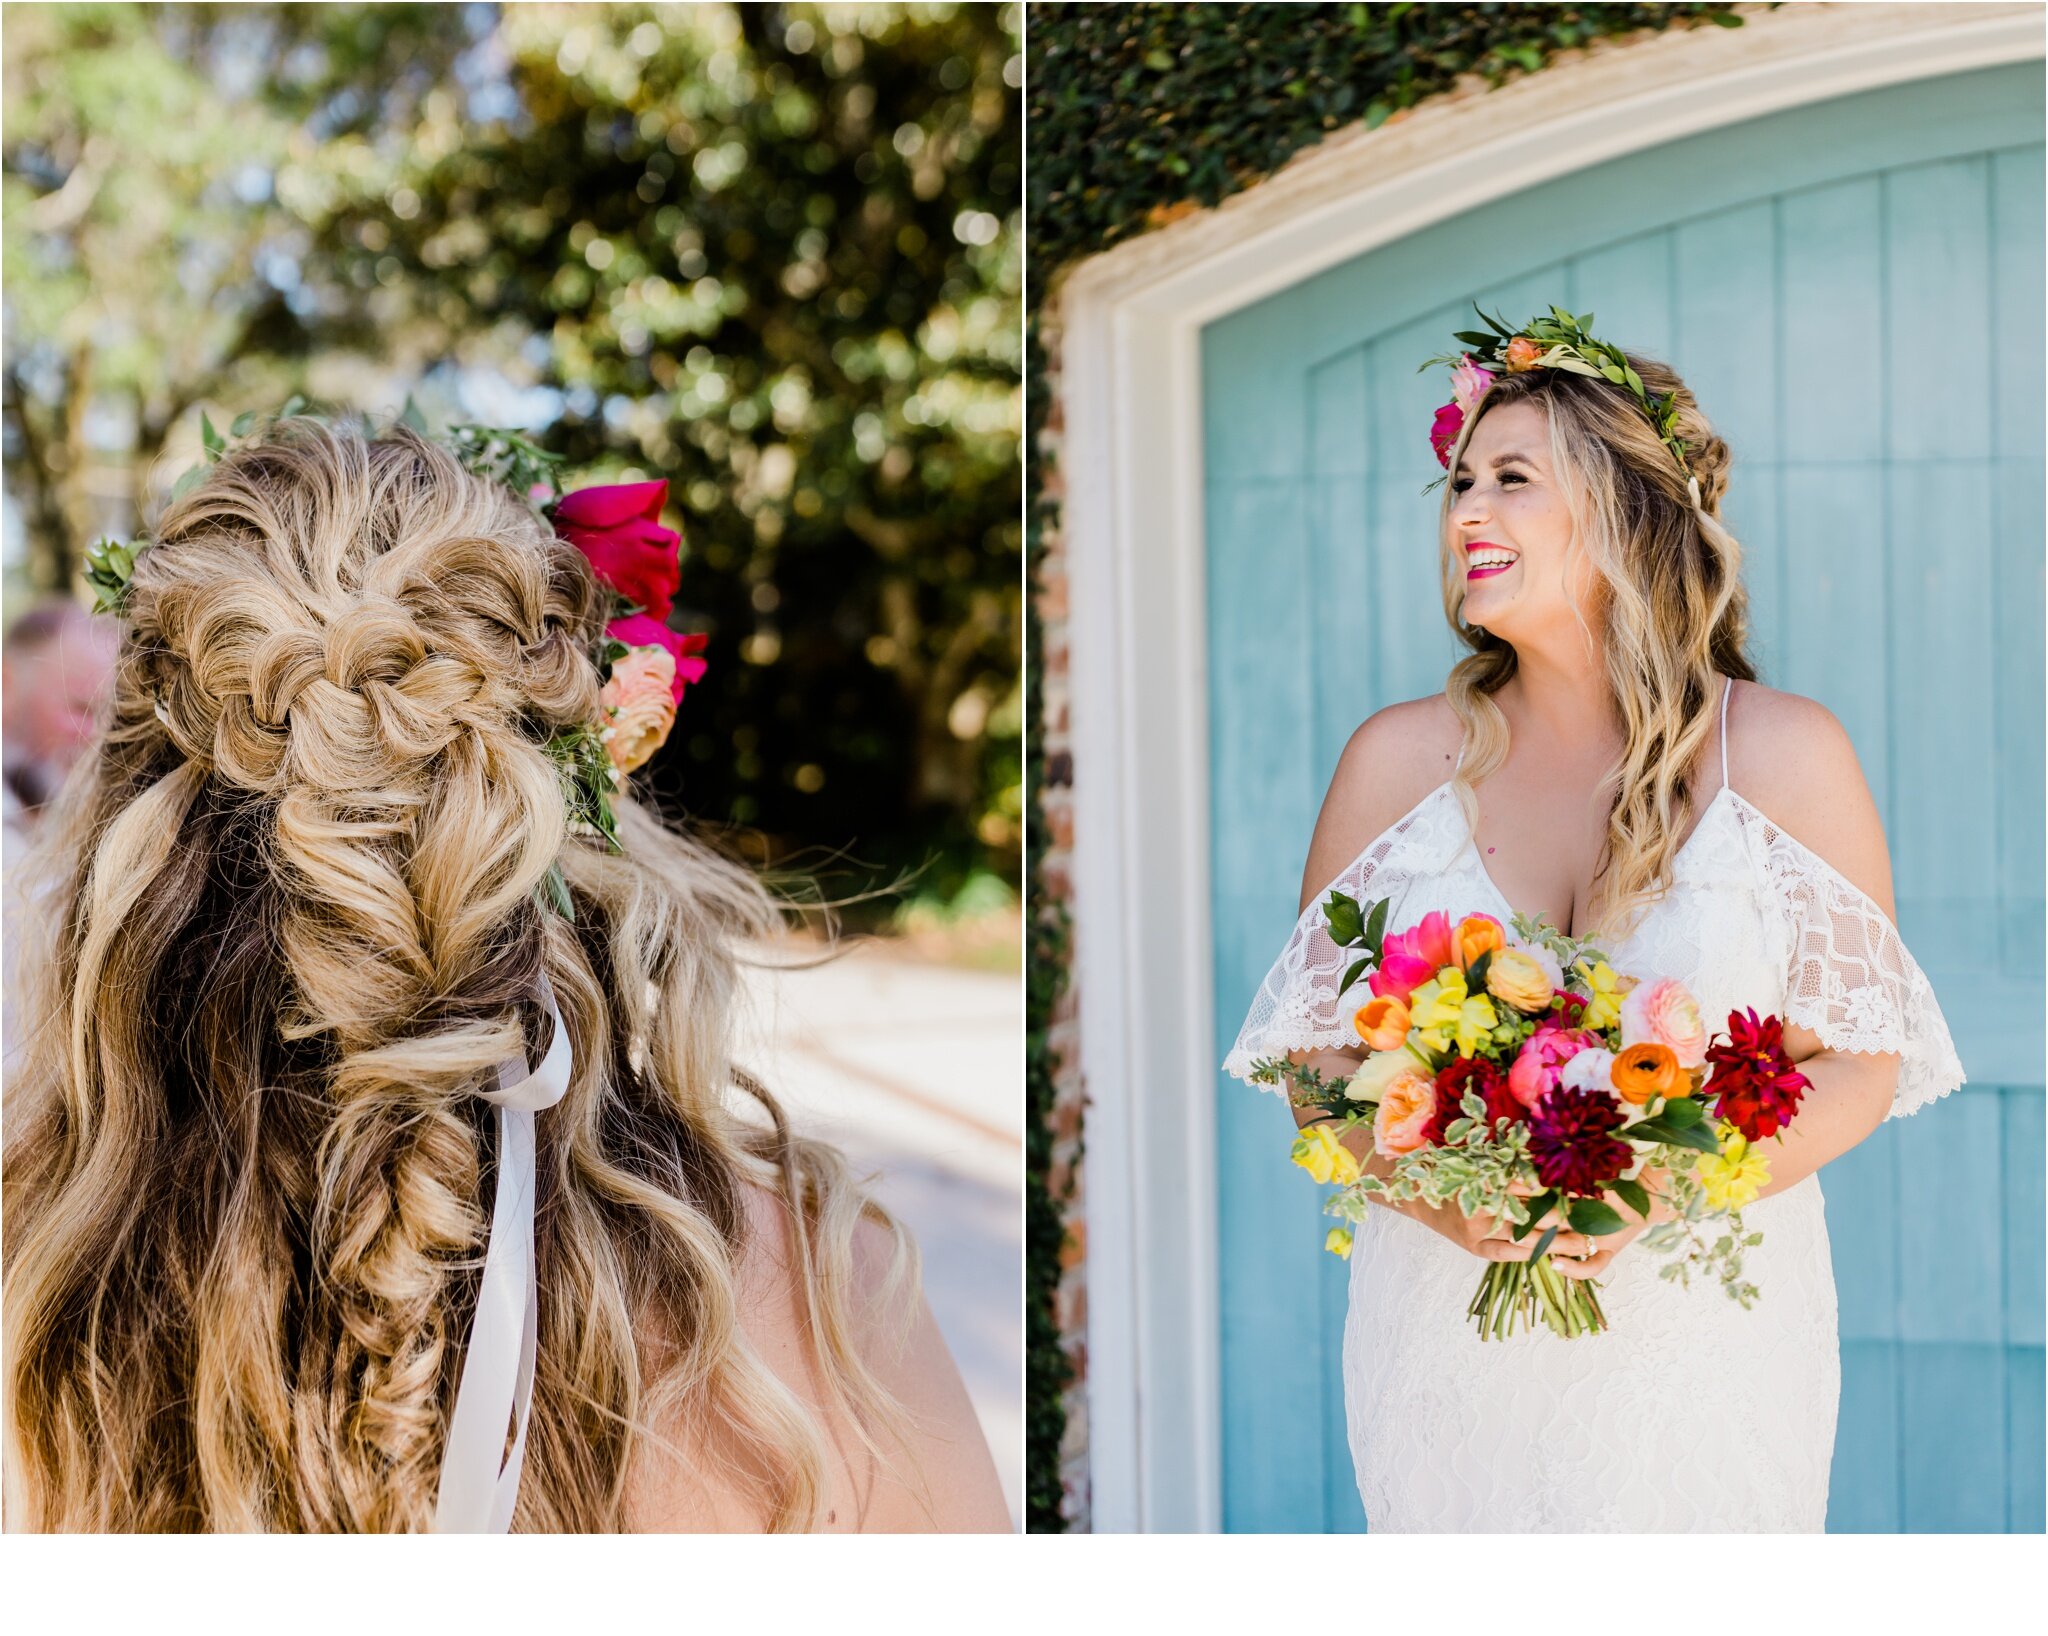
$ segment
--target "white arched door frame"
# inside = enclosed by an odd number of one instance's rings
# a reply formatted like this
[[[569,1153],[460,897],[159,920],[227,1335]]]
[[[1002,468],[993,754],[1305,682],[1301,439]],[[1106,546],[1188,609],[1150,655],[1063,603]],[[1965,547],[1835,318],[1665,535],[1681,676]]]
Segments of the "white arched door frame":
[[[1087,1120],[1088,1430],[1093,1524],[1098,1531],[1215,1530],[1222,1519],[1214,1135],[1206,1094],[1216,1074],[1212,1004],[1200,329],[1207,323],[1324,270],[1525,187],[1668,141],[1860,91],[2044,56],[2041,4],[1807,4],[1747,15],[1742,29],[1699,28],[1591,51],[1490,91],[1453,92],[1378,130],[1342,132],[1217,209],[1079,264],[1057,292],[1067,494],[1062,522],[1071,597],[1068,635],[1075,786],[1076,989]]]

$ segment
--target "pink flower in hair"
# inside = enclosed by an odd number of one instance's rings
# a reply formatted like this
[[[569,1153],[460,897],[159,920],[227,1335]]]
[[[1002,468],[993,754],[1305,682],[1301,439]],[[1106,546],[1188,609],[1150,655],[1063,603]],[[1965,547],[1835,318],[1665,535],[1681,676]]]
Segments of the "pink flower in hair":
[[[1431,446],[1441,465],[1448,467],[1450,460],[1450,452],[1456,441],[1463,424],[1464,413],[1454,401],[1441,407],[1436,412],[1429,436]]]
[[[1472,361],[1469,354],[1463,354],[1461,363],[1452,370],[1453,403],[1465,414],[1470,414],[1497,378],[1492,372]]]

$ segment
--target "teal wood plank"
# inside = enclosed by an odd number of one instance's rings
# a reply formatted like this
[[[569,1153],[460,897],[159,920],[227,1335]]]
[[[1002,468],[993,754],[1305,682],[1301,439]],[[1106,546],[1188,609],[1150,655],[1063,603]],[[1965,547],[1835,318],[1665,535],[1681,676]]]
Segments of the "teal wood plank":
[[[2048,293],[2043,293],[2044,181],[2042,148],[2038,146],[1991,156],[1992,273],[1991,366],[1994,446],[2000,461],[1993,474],[1993,555],[2000,576],[1996,596],[1996,721],[2002,965],[2007,972],[2039,981],[2042,974],[2043,868],[2041,825],[2044,798],[2042,758],[2029,752],[2044,740],[2042,623],[2036,615],[2046,595],[2043,554],[2025,548],[2040,526],[2040,496],[2048,476],[2040,457],[2045,437],[2039,361],[2048,348]]]
[[[1900,1405],[1901,1530],[1908,1533],[1999,1532],[2005,1528],[2008,1507],[2006,1346],[1908,1342],[1902,1346]]]
[[[1983,156],[1895,169],[1884,177],[1884,262],[1887,284],[1885,324],[1881,336],[1889,383],[1887,396],[1889,455],[1894,461],[1975,460],[1991,450],[1991,401],[1981,368],[1957,368],[1958,355],[1988,359],[1990,343],[1989,161]]]
[[[2048,1425],[2044,1425],[2044,1354],[2041,1345],[2009,1347],[2007,1351],[2007,1444],[2009,1451],[2006,1530],[2013,1533],[2036,1534],[2044,1532],[2044,1461],[2048,1461]]]
[[[1830,1533],[1894,1533],[1900,1528],[1899,1343],[1879,1340],[1852,1340],[1845,1337],[1841,1349],[1841,1395],[1830,1481],[1826,1528]]]
[[[1780,241],[1781,364],[1776,373],[1781,400],[1782,460],[1791,464],[1823,463],[1840,472],[1884,459],[1885,355],[1878,341],[1883,332],[1881,210],[1881,183],[1877,177],[1858,177],[1787,196],[1776,202]],[[1787,546],[1797,550],[1799,537],[1790,535]]]
[[[1998,925],[1996,808],[1989,776],[1998,747],[1993,732],[1993,590],[1989,495],[1990,462],[1979,458],[1894,461],[1886,471],[1891,548],[1889,669],[1894,763],[1887,820],[1896,883],[1899,926],[1923,967],[1939,981],[1952,972],[1959,982],[1977,969],[1987,949],[1995,949]],[[1957,774],[1974,768],[1972,798],[1958,800]],[[2038,519],[2029,550],[2038,561],[2042,548]],[[1899,754],[1901,745],[1912,747],[1910,761]]]
[[[1669,362],[1675,329],[1671,305],[1673,288],[1672,243],[1669,229],[1644,233],[1574,256],[1571,308],[1575,315],[1590,312],[1594,318],[1593,333],[1603,338],[1624,337],[1623,347]]]
[[[1370,614],[1376,599],[1375,551],[1371,550],[1366,477],[1369,450],[1367,353],[1359,346],[1319,366],[1308,377],[1312,470],[1309,478],[1310,636],[1314,646],[1314,743],[1318,764],[1333,765],[1349,736],[1372,707],[1374,659]]]
[[[1295,327],[1295,319],[1286,304],[1266,301],[1204,330],[1202,353],[1205,470],[1210,480],[1299,476],[1303,470],[1307,438],[1300,370],[1272,367],[1272,356],[1285,349],[1285,338]]]
[[[1881,463],[1817,462],[1787,465],[1782,474],[1783,577],[1787,632],[1772,685],[1816,699],[1836,714],[1847,731],[1882,814],[1890,813],[1892,656],[1882,636],[1889,627],[1889,579],[1882,567],[1888,521]]]
[[[1670,231],[1671,337],[1665,361],[1682,360],[1684,376],[1720,436],[1739,452],[1736,483],[1742,487],[1760,465],[1775,463],[1781,446],[1778,409],[1779,370],[1758,367],[1758,360],[1777,358],[1780,347],[1776,276],[1776,200],[1765,199],[1676,224]]]
[[[1966,1085],[1935,1108],[1887,1127],[1897,1135],[1899,1176],[1910,1179],[1910,1196],[1941,1200],[1939,1212],[1907,1208],[1899,1230],[1899,1336],[1907,1342],[2005,1343],[2003,1240],[2005,1221],[2000,1181],[1986,1157],[1998,1152],[2003,1133],[2002,1100],[1997,1088]]]
[[[1820,1177],[1837,1286],[1839,1334],[1845,1344],[1852,1340],[1895,1340],[1899,1334],[1900,1181],[1896,1124],[1887,1124],[1863,1142],[1825,1167]]]
[[[1993,447],[1998,456],[2038,462],[2044,441],[2043,410],[2039,362],[2048,351],[2048,301],[2041,248],[2045,231],[2043,149],[2039,144],[1991,155],[1991,344]]]
[[[2010,1343],[2038,1348],[2044,1343],[2043,1292],[2048,1285],[2048,1265],[2044,1265],[2044,1220],[2048,1220],[2043,1181],[2044,1107],[2040,1087],[2007,1089],[2001,1097],[2002,1130],[2003,1278],[2004,1338]]]

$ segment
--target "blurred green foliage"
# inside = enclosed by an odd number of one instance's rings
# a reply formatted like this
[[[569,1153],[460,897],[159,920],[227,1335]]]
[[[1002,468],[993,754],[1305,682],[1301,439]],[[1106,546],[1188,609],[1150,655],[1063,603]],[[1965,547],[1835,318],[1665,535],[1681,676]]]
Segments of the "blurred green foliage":
[[[16,507],[9,580],[41,588],[73,583],[91,535],[146,527],[153,493],[196,452],[196,404],[225,419],[293,392],[392,412],[410,391],[432,419],[517,424],[568,458],[569,485],[664,476],[686,550],[677,626],[709,631],[711,670],[640,782],[667,806],[719,823],[765,860],[809,867],[835,895],[916,870],[912,891],[940,902],[1017,877],[1021,842],[1020,13],[997,5],[49,6],[5,8],[6,477]]]

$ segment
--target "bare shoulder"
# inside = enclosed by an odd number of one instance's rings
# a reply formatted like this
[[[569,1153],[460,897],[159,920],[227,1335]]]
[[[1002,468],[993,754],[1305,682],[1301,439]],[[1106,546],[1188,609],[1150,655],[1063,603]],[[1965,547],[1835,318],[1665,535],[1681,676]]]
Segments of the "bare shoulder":
[[[826,1456],[818,1526],[832,1532],[1009,1531],[1010,1522],[989,1451],[955,1363],[916,1284],[901,1277],[903,1246],[891,1229],[867,1217],[851,1233],[846,1341],[877,1385],[900,1409],[900,1427],[864,1430],[841,1406],[828,1383],[805,1292],[795,1227],[782,1198],[764,1187],[743,1188],[749,1231],[734,1274],[739,1336],[757,1359],[804,1406],[823,1435]],[[633,1527],[671,1531],[758,1531],[766,1525],[747,1451],[703,1416],[685,1413],[670,1439],[678,1459],[642,1461],[636,1467],[627,1511]]]
[[[1881,819],[1849,734],[1832,712],[1815,700],[1754,683],[1738,682],[1729,704],[1728,733],[1729,782],[1740,795],[1791,836],[1830,864],[1891,915],[1894,911],[1889,855]]]
[[[1389,706],[1371,715],[1352,733],[1343,750],[1319,814],[1304,873],[1302,907],[1348,866],[1369,844],[1453,774],[1462,728],[1445,695],[1438,694]]]

